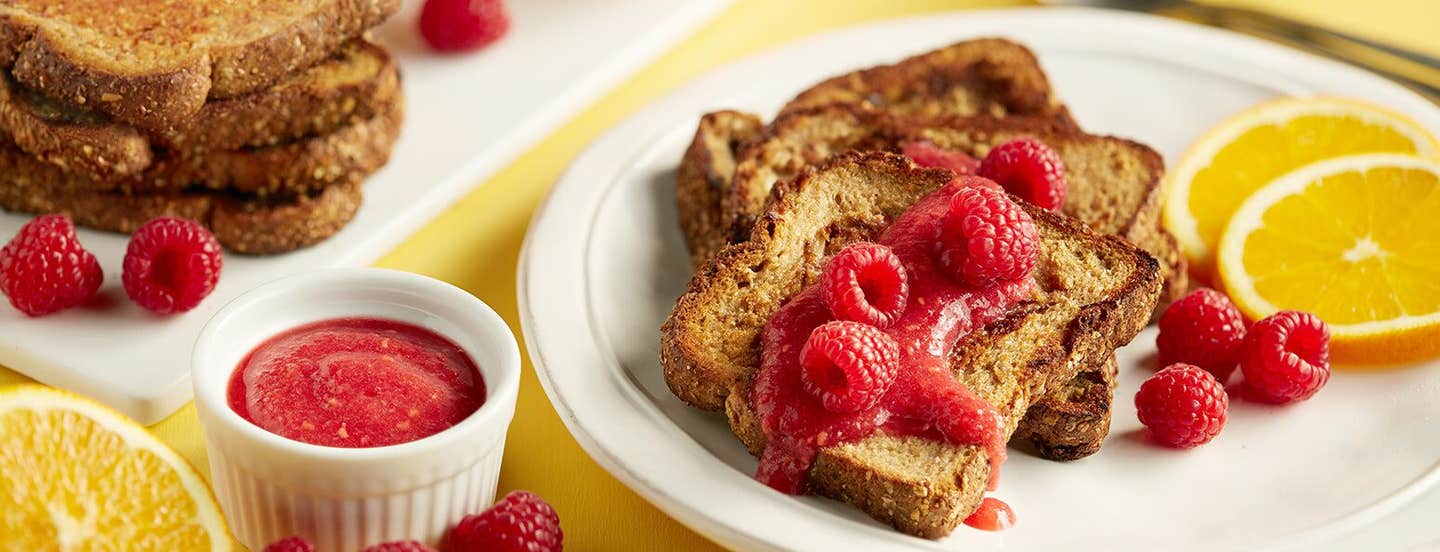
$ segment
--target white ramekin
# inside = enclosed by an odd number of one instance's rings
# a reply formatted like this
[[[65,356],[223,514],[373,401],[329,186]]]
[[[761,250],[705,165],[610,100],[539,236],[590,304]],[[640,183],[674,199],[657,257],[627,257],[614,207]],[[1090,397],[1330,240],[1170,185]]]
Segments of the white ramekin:
[[[492,309],[470,294],[444,282],[409,273],[377,269],[340,269],[315,272],[274,281],[245,293],[217,313],[200,333],[193,355],[193,381],[196,406],[205,434],[213,488],[237,540],[254,550],[288,535],[303,535],[321,550],[353,552],[379,542],[412,539],[438,545],[445,532],[465,515],[487,508],[494,498],[506,433],[515,408],[520,370],[518,345],[508,326]],[[226,398],[229,377],[248,353],[267,338],[304,323],[353,316],[377,317],[411,323],[435,331],[460,345],[479,365],[486,387],[487,399],[479,410],[455,426],[425,439],[386,447],[348,449],[319,446],[287,439],[251,424],[229,408]]]

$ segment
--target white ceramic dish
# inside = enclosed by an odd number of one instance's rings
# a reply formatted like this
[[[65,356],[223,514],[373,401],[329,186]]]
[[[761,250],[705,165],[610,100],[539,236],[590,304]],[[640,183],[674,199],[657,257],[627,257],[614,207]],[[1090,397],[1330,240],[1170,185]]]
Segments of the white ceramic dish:
[[[205,433],[214,491],[237,539],[254,551],[289,535],[303,535],[323,551],[351,551],[382,542],[414,539],[438,545],[445,532],[465,515],[482,510],[493,502],[507,429],[512,418],[518,390],[520,366],[518,346],[506,323],[488,306],[464,290],[424,276],[389,270],[363,268],[324,270],[281,279],[245,293],[219,311],[200,333],[192,361],[197,411]],[[486,400],[479,410],[449,429],[417,441],[376,448],[337,448],[313,445],[281,437],[248,422],[229,407],[226,396],[230,376],[249,353],[263,341],[290,328],[322,320],[359,316],[396,320],[427,328],[454,341],[478,364],[486,386]]]
[[[1440,133],[1440,111],[1408,91],[1362,71],[1241,36],[1157,18],[1079,9],[1036,9],[958,13],[873,24],[810,38],[714,71],[633,116],[594,143],[563,177],[530,227],[519,276],[520,308],[527,344],[545,389],[575,437],[600,464],[675,518],[726,546],[747,549],[927,550],[1042,549],[1162,550],[1312,547],[1369,522],[1418,495],[1440,479],[1440,424],[1431,423],[1440,394],[1440,362],[1390,371],[1339,371],[1321,394],[1305,404],[1276,409],[1237,401],[1225,432],[1209,445],[1186,453],[1159,448],[1142,441],[1131,398],[1153,360],[1153,328],[1118,353],[1122,369],[1110,437],[1100,454],[1074,463],[1055,463],[1013,453],[996,495],[1017,508],[1019,527],[999,534],[963,529],[937,543],[901,535],[832,500],[780,495],[751,480],[756,463],[729,433],[722,415],[690,409],[670,394],[657,367],[658,327],[690,276],[674,209],[673,171],[701,113],[718,108],[744,108],[769,115],[794,93],[824,77],[978,36],[997,35],[1018,39],[1035,49],[1059,92],[1087,130],[1138,138],[1174,159],[1197,135],[1229,114],[1276,95],[1331,94],[1367,99],[1407,113]]]
[[[201,326],[219,307],[242,292],[268,280],[317,268],[368,265],[621,79],[682,38],[726,4],[726,0],[671,1],[667,0],[527,0],[509,3],[513,24],[508,36],[481,52],[444,57],[427,52],[414,30],[419,1],[406,1],[407,8],[375,32],[402,66],[406,121],[389,165],[366,183],[364,205],[349,227],[317,247],[269,259],[227,255],[222,279],[215,293],[194,311],[177,317],[155,317],[127,301],[119,283],[126,237],[82,230],[81,241],[98,256],[107,276],[99,305],[32,321],[0,301],[0,363],[46,383],[89,395],[146,424],[159,421],[191,398],[187,357]],[[0,213],[0,244],[31,217]]]

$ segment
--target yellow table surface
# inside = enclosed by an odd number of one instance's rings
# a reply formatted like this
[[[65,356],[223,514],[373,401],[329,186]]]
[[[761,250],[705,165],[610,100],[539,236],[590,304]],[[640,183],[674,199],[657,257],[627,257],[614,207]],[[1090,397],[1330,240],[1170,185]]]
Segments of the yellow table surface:
[[[516,308],[515,267],[530,215],[572,158],[598,135],[648,103],[714,67],[803,36],[838,27],[906,15],[1021,3],[1012,1],[876,0],[739,0],[694,35],[613,90],[452,207],[379,262],[379,266],[425,274],[461,286],[494,307],[519,335],[520,329]],[[568,549],[589,551],[657,549],[709,550],[719,548],[665,515],[596,465],[570,436],[543,393],[526,358],[516,414],[505,453],[499,492],[527,488],[548,499],[559,511]],[[1368,2],[1345,0],[1228,0],[1222,3],[1260,8],[1440,55],[1440,35],[1435,35],[1433,22],[1440,21],[1440,3],[1432,0],[1391,0]],[[193,406],[189,405],[150,429],[208,474],[202,437]],[[24,376],[0,367],[0,385],[28,381]]]

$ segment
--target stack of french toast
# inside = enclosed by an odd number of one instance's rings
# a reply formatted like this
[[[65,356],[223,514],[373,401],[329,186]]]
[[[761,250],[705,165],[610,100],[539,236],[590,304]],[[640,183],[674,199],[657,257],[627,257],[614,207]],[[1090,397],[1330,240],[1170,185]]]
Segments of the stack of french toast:
[[[66,214],[78,225],[127,234],[156,216],[178,216],[204,223],[226,249],[243,254],[274,254],[309,246],[334,235],[352,219],[360,206],[363,180],[387,162],[402,121],[402,99],[398,69],[384,48],[367,40],[366,33],[398,10],[400,0],[240,0],[130,4],[125,2],[16,0],[0,3],[0,142],[0,206],[9,211]]]
[[[1045,143],[1063,160],[1069,190],[1058,210],[1046,210],[1014,198],[1033,220],[1040,237],[1031,293],[996,320],[959,338],[948,358],[953,377],[996,410],[1011,444],[1052,460],[1072,460],[1096,453],[1108,432],[1117,367],[1115,353],[1188,288],[1187,271],[1174,239],[1159,225],[1162,159],[1153,149],[1131,140],[1085,133],[1054,93],[1035,55],[1023,46],[1004,39],[978,39],[822,81],[797,95],[768,124],[748,112],[720,111],[705,114],[678,168],[676,188],[680,225],[691,254],[694,276],[661,329],[661,366],[672,393],[694,407],[725,412],[733,432],[755,456],[765,455],[768,433],[756,411],[755,376],[766,353],[761,337],[772,317],[795,296],[819,281],[827,260],[851,243],[876,240],[915,203],[956,181],[954,171],[922,164],[904,155],[914,143],[979,160],[1000,144],[1025,136]],[[807,491],[847,502],[906,533],[929,538],[946,536],[979,507],[993,468],[984,448],[880,429],[867,437],[823,444],[805,476]]]

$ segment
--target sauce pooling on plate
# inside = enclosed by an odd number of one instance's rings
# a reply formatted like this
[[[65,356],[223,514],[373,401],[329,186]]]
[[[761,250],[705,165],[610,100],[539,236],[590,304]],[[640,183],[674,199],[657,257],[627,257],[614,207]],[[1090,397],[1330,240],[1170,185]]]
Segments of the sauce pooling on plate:
[[[230,407],[243,418],[261,428],[290,439],[316,445],[349,448],[379,447],[414,441],[441,432],[468,417],[483,405],[487,391],[477,365],[459,345],[430,330],[403,322],[373,318],[341,318],[312,323],[290,329],[263,342],[242,361],[230,379],[227,396]]]

